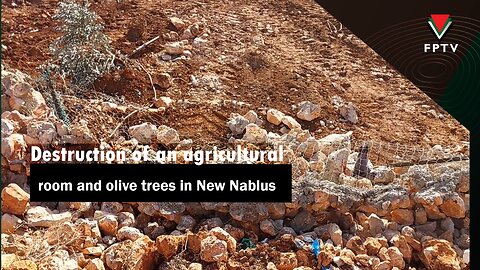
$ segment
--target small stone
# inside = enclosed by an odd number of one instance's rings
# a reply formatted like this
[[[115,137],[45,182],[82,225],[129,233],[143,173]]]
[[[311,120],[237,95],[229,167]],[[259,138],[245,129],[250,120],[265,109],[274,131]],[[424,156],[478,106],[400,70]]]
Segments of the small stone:
[[[209,236],[204,239],[201,242],[200,258],[204,261],[209,262],[211,262],[226,261],[228,257],[227,245],[225,241],[220,240],[217,238],[213,236]]]
[[[27,144],[25,140],[24,141],[24,136],[20,134],[13,134],[7,137],[4,137],[2,133],[1,149],[1,153],[3,157],[10,161],[11,160],[23,160],[27,148]]]
[[[332,240],[335,246],[340,246],[340,248],[343,244],[342,232],[340,228],[337,224],[333,223],[331,223],[328,228],[328,230],[330,237]]]
[[[278,230],[275,225],[275,224],[272,220],[268,219],[266,220],[265,220],[260,223],[260,227],[261,231],[267,234],[272,237],[277,235],[278,231]]]
[[[301,129],[301,125],[292,117],[290,116],[284,116],[282,119],[282,123],[286,125],[288,128],[293,130],[297,129]]]
[[[390,168],[386,166],[380,166],[371,170],[371,175],[374,175],[374,179],[371,181],[375,184],[379,184],[379,183],[383,184],[387,184],[393,182],[395,175],[394,171]]]
[[[2,252],[1,257],[1,269],[8,269],[14,262],[18,260],[18,259],[17,255],[13,254],[3,254]],[[2,242],[3,244],[3,240],[2,238]]]
[[[278,124],[282,123],[282,120],[285,115],[281,112],[275,109],[269,109],[267,112],[267,121],[275,125],[280,125]]]
[[[30,199],[30,195],[21,188],[15,183],[11,183],[2,190],[1,196],[2,208],[2,212],[17,215],[23,215],[28,207]]]
[[[246,127],[246,131],[243,137],[243,140],[245,140],[251,143],[256,144],[261,144],[266,142],[267,138],[267,132],[266,130],[261,128],[255,124],[248,124]]]
[[[174,55],[179,55],[183,54],[184,48],[184,44],[181,42],[170,42],[165,44],[165,50],[167,54]]]
[[[7,119],[3,119],[2,117],[1,122],[1,124],[2,138],[7,137],[11,135],[15,132],[15,127],[13,122]]]
[[[235,252],[237,244],[236,240],[228,233],[226,231],[219,227],[218,227],[211,229],[210,232],[208,232],[217,238],[226,242],[227,244],[227,248],[229,252]]]
[[[66,212],[57,214],[52,214],[51,211],[46,208],[39,206],[35,206],[37,207],[32,207],[27,210],[25,217],[25,219],[30,227],[50,227],[61,224],[67,221],[71,221],[72,216],[70,212]]]
[[[196,223],[196,221],[193,217],[186,215],[188,216],[182,216],[176,228],[178,230],[182,231],[189,230],[193,230],[194,227]]]
[[[122,241],[128,239],[134,241],[144,236],[140,231],[139,229],[131,227],[126,226],[121,228],[117,231],[116,237],[117,235],[118,240]]]
[[[317,118],[320,117],[321,111],[321,107],[318,105],[308,101],[306,101],[299,104],[299,106],[300,110],[298,111],[297,116],[300,119],[307,121],[312,121]]]
[[[358,236],[353,236],[347,241],[346,246],[347,248],[351,250],[356,254],[367,254],[367,251],[363,244],[363,243],[362,239]]]
[[[465,217],[466,209],[464,200],[457,194],[456,194],[446,199],[442,205],[440,205],[440,210],[446,215],[453,218],[463,218]]]
[[[403,255],[397,247],[389,247],[388,250],[388,254],[391,261],[391,265],[392,267],[396,267],[400,269],[404,269],[405,267],[405,262],[403,259]]]
[[[349,122],[353,124],[355,124],[359,122],[358,117],[357,110],[354,104],[350,102],[348,104],[344,104],[339,107],[339,112],[342,117]]]
[[[94,258],[94,259],[89,260],[88,264],[85,266],[83,270],[105,270],[104,264],[102,260],[98,258]]]
[[[424,224],[428,222],[427,214],[424,208],[417,208],[415,211],[415,224],[418,225]]]
[[[201,270],[203,269],[201,264],[199,263],[191,263],[188,268],[188,270]]]
[[[36,263],[30,260],[19,260],[21,261],[16,261],[12,263],[8,269],[11,270],[36,270],[38,269]],[[3,267],[2,268],[3,270]]]
[[[50,144],[57,135],[56,129],[53,123],[45,121],[34,121],[27,124],[27,135],[28,135],[33,138],[38,140],[41,144],[45,145]]]
[[[463,258],[462,256],[463,261],[465,264],[469,264],[470,260],[470,249],[466,249],[463,254]]]
[[[102,218],[98,220],[98,225],[102,233],[106,234],[104,235],[114,236],[117,234],[118,226],[118,222],[117,218],[113,215],[107,215]]]
[[[144,144],[150,144],[152,143],[152,139],[156,138],[157,127],[149,122],[146,122],[139,125],[131,126],[128,130],[130,135],[138,141],[139,143]]]
[[[22,221],[21,219],[14,215],[11,215],[7,213],[6,213],[2,215],[1,220],[1,233],[4,234],[10,234],[15,233],[15,232],[20,225],[21,225]]]
[[[375,214],[372,214],[368,217],[367,222],[369,225],[370,231],[372,235],[374,235],[381,234],[385,228],[385,225],[382,219],[380,218]]]
[[[457,254],[450,243],[445,240],[434,239],[425,241],[422,245],[423,248],[422,255],[420,258],[424,264],[428,269],[444,269],[459,270],[461,269],[460,264]]]
[[[412,248],[408,243],[405,236],[401,235],[395,235],[391,240],[395,247],[397,247],[401,253],[402,253],[403,257],[407,262],[411,260],[412,256]]]
[[[171,16],[170,21],[176,29],[176,30],[180,31],[186,28],[187,26],[187,24],[181,19],[176,17],[172,17]]]
[[[183,235],[179,236],[171,235],[161,235],[156,239],[156,243],[157,251],[167,260],[168,260],[179,252],[180,249],[184,247],[187,238]]]
[[[281,252],[280,255],[276,264],[277,269],[280,270],[288,270],[293,269],[298,266],[297,265],[298,263],[295,253],[291,252]]]
[[[180,139],[177,131],[174,129],[170,127],[163,125],[159,127],[158,126],[156,137],[158,142],[166,146],[169,146],[180,143]]]
[[[391,270],[391,266],[389,261],[383,261],[373,266],[372,270]]]
[[[414,215],[411,209],[396,209],[392,211],[391,212],[392,221],[398,223],[396,224],[405,225],[413,225],[414,223]]]
[[[131,240],[126,240],[109,246],[104,252],[102,256],[104,259],[106,266],[111,270],[124,270],[122,269],[136,270],[153,269],[155,264],[155,246],[153,241],[146,236],[144,236],[132,242]]]
[[[342,174],[347,162],[348,157],[350,153],[349,149],[345,148],[341,149],[333,152],[328,155],[323,174],[324,179],[327,180],[337,183],[340,176]]]
[[[248,120],[250,124],[251,123],[258,124],[259,119],[257,113],[255,111],[251,110],[247,112],[244,116],[244,118]]]
[[[303,210],[295,216],[292,220],[290,224],[290,228],[291,227],[298,233],[310,231],[316,224],[316,223],[315,219],[311,213],[305,210]]]
[[[156,83],[161,87],[159,88],[165,89],[169,88],[172,84],[172,79],[170,74],[166,73],[159,73],[156,77],[155,83]],[[154,104],[158,107],[170,107],[168,106],[159,106],[156,104]]]
[[[367,238],[365,241],[364,246],[366,250],[368,255],[372,256],[377,255],[379,251],[382,247],[381,243],[379,242],[377,238],[371,237],[367,237]]]
[[[243,133],[247,125],[249,125],[250,122],[244,117],[240,115],[236,114],[231,117],[231,118],[227,123],[227,125],[234,135],[239,135]]]
[[[95,256],[98,257],[102,255],[103,249],[101,247],[95,246],[97,247],[88,247],[83,250],[82,253],[85,255]]]

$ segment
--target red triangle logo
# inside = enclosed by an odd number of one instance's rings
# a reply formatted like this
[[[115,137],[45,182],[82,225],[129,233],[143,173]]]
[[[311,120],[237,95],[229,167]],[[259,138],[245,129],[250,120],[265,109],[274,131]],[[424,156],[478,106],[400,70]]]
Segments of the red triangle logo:
[[[432,14],[431,17],[435,25],[435,27],[439,30],[437,31],[442,31],[442,30],[446,23],[449,18],[450,14]]]

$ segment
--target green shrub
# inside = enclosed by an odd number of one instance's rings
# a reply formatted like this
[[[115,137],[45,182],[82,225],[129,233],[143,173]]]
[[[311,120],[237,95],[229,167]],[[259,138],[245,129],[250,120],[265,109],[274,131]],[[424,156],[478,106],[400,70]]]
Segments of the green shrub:
[[[53,18],[59,21],[60,25],[58,29],[62,34],[52,45],[51,48],[53,55],[53,63],[58,66],[60,72],[67,76],[73,84],[83,87],[89,86],[98,78],[108,71],[113,65],[114,55],[110,46],[108,38],[102,31],[104,26],[96,20],[98,20],[97,15],[88,9],[89,4],[82,5],[71,0],[67,0],[59,3],[59,9],[57,13]]]

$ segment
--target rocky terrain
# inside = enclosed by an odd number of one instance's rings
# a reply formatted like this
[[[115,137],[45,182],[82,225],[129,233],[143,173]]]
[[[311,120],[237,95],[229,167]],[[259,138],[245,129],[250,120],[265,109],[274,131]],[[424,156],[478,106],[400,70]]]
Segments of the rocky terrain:
[[[97,81],[94,88],[80,91],[64,83],[59,91],[71,123],[60,120],[48,94],[36,85],[39,68],[49,57],[47,45],[57,37],[52,17],[58,1],[2,2],[2,202],[1,233],[2,269],[59,269],[113,270],[134,269],[375,269],[470,269],[469,161],[414,163],[423,157],[423,152],[417,156],[412,149],[426,149],[436,157],[468,155],[468,132],[452,118],[394,70],[311,0],[229,2],[219,1],[114,1],[94,2],[91,7],[102,19],[107,33],[119,55],[129,55],[138,47],[158,35],[158,39],[139,53],[120,59],[123,63]],[[29,201],[30,146],[39,145],[50,150],[64,146],[134,151],[148,145],[153,150],[164,148],[182,151],[216,146],[233,147],[239,144],[253,148],[270,149],[285,145],[285,162],[293,166],[293,201],[288,203],[258,203],[60,202],[50,203]],[[362,175],[356,173],[355,165],[362,153],[359,147],[365,143],[399,145],[406,149],[376,157],[370,156]],[[401,167],[390,164],[399,161],[409,161]]]

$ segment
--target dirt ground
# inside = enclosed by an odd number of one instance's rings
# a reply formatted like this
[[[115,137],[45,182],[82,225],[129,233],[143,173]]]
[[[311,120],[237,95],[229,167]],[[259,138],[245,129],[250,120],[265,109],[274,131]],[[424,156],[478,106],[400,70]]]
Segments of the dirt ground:
[[[156,125],[165,124],[177,129],[182,136],[193,139],[196,144],[226,143],[228,129],[225,124],[231,112],[244,113],[252,109],[265,119],[264,111],[269,108],[275,108],[291,115],[297,114],[294,105],[307,100],[321,105],[323,110],[321,117],[313,122],[300,122],[318,138],[333,133],[341,133],[352,130],[356,138],[425,147],[438,144],[452,147],[470,139],[468,131],[346,29],[313,0],[261,1],[219,1],[209,0],[189,1],[108,0],[91,2],[91,7],[101,18],[114,49],[126,55],[145,42],[160,34],[159,39],[145,50],[133,57],[132,65],[121,65],[96,83],[92,93],[104,93],[115,96],[129,104],[145,105],[151,103],[154,95],[146,70],[151,74],[158,95],[170,97],[175,100],[188,100],[188,106],[177,106],[161,115],[149,116]],[[59,35],[55,30],[55,22],[52,18],[59,2],[54,0],[38,0],[14,5],[9,1],[2,1],[2,60],[4,64],[35,76],[39,74],[39,66],[49,59],[49,44]],[[168,19],[173,16],[190,21],[204,23],[208,41],[205,50],[193,50],[193,58],[177,61],[162,61],[165,42],[163,35],[175,29]],[[115,125],[107,125],[123,116],[101,115],[85,100],[64,96],[72,120],[88,119],[91,130],[98,131],[98,137],[111,132]],[[347,102],[352,102],[358,107],[360,122],[354,125],[342,121],[332,101],[335,95]],[[163,90],[157,83],[158,74],[168,72],[173,78],[172,86]],[[125,124],[134,124],[144,120],[140,115],[129,119]],[[205,84],[200,86],[192,85],[192,75]],[[267,129],[278,131],[276,127],[266,125]],[[321,127],[320,119],[327,124]]]

